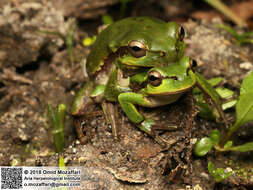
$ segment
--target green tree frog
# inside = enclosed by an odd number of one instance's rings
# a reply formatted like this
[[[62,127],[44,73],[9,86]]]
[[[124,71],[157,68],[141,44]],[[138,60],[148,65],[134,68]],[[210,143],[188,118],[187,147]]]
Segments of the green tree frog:
[[[194,69],[198,64],[193,60],[189,60],[191,59],[187,56],[181,58],[178,62],[169,64],[167,66],[151,68],[148,72],[136,74],[130,78],[132,83],[144,84],[144,87],[136,92],[127,92],[119,94],[118,100],[124,112],[131,121],[138,124],[139,128],[150,135],[154,136],[154,128],[156,124],[151,118],[145,118],[138,110],[136,106],[137,105],[144,107],[155,107],[167,105],[172,103],[176,101],[184,94],[192,89],[192,88],[197,87],[206,95],[212,100],[221,117],[226,121],[224,114],[221,108],[221,100],[219,96],[215,90],[211,86],[200,74],[194,71]],[[161,142],[161,139],[155,135],[155,139],[159,142]]]

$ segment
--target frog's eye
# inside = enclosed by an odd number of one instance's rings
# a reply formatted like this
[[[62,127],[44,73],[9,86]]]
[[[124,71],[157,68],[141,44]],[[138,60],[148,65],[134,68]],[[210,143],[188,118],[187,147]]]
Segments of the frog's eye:
[[[146,49],[145,45],[141,42],[137,41],[131,41],[128,46],[129,48],[129,52],[130,50],[131,55],[137,58],[142,57],[146,55]]]
[[[183,40],[185,36],[185,31],[183,27],[181,25],[178,29],[177,35],[179,40],[182,41],[183,41]]]
[[[157,71],[151,71],[148,75],[148,79],[150,84],[153,86],[159,86],[162,82],[162,78],[161,74]]]

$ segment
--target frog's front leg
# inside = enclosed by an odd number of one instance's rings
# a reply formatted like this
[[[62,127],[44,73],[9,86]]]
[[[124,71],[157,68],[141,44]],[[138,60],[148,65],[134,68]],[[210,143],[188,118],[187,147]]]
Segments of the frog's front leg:
[[[125,92],[127,93],[122,93],[118,96],[118,100],[124,112],[131,121],[139,125],[136,125],[143,131],[153,137],[159,144],[164,145],[164,140],[163,140],[154,133],[154,130],[156,130],[156,123],[152,119],[146,118],[139,113],[135,105],[139,105],[145,107],[153,107],[153,105],[150,99],[146,98],[143,94],[140,94],[132,92]],[[166,130],[171,130],[171,126],[167,126]],[[165,129],[164,127],[161,129]]]
[[[123,110],[129,119],[133,122],[138,124],[142,122],[144,119],[144,118],[138,111],[135,106],[135,104],[146,107],[151,107],[152,105],[150,101],[145,98],[143,94],[140,94],[132,92],[125,92],[127,93],[122,93],[118,96],[118,100]],[[148,131],[147,132],[148,134]]]

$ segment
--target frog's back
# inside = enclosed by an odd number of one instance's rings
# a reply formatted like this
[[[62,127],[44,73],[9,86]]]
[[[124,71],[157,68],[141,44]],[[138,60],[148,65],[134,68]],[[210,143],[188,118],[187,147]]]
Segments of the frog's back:
[[[152,36],[152,38],[156,38],[156,36],[164,35],[164,31],[168,33],[167,23],[161,20],[155,18],[145,17],[131,17],[121,20],[110,25],[100,33],[95,42],[87,59],[87,71],[89,75],[93,75],[96,71],[100,70],[100,68],[103,64],[104,60],[108,57],[110,53],[115,52],[119,47],[123,46],[127,46],[130,40],[136,37],[141,36]],[[149,35],[152,30],[154,35]]]

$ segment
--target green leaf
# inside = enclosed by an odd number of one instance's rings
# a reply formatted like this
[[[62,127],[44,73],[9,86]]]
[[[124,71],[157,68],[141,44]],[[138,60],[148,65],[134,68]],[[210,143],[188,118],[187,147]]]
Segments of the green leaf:
[[[64,127],[66,114],[66,105],[64,104],[59,104],[57,108],[56,115],[57,113],[57,119],[58,129],[62,129],[60,130],[64,131]]]
[[[66,109],[66,105],[64,104],[59,104],[56,111],[56,121],[57,125],[56,126],[55,125],[53,129],[54,143],[56,148],[56,152],[62,152],[64,148],[64,129],[65,125]]]
[[[244,78],[242,83],[240,91],[240,95],[242,95],[253,92],[253,73],[252,71],[249,75]]]
[[[244,38],[253,37],[253,32],[246,32],[240,35],[243,39]]]
[[[239,36],[235,29],[232,28],[226,25],[220,24],[218,25],[217,26],[217,27],[225,30],[231,34],[235,37],[238,37]]]
[[[214,165],[210,160],[208,163],[208,170],[211,175],[214,175],[215,173],[215,169],[216,169]]]
[[[225,88],[217,88],[215,89],[218,94],[223,98],[225,99],[228,98],[232,97],[234,93],[232,90]]]
[[[233,143],[232,141],[228,141],[224,146],[225,151],[226,150],[229,150],[230,146],[231,148]]]
[[[48,104],[48,110],[50,118],[50,120],[52,124],[52,131],[54,139],[55,149],[56,147],[56,152],[60,152],[63,151],[64,147],[64,127],[66,112],[66,105],[64,104],[59,104],[57,108],[56,114],[54,114],[53,110],[50,104]]]
[[[248,142],[250,143],[246,143],[242,145],[238,146],[236,146],[228,148],[229,150],[243,152],[252,151],[253,149],[253,142]]]
[[[253,120],[253,92],[242,95],[240,95],[239,99],[236,105],[236,121],[237,125],[241,126],[250,121]]]
[[[229,139],[239,128],[240,127],[248,122],[252,121],[253,119],[253,76],[253,72],[252,72],[246,77],[245,77],[243,81],[241,86],[239,99],[236,104],[236,121],[233,126],[229,128],[229,130],[226,135],[222,140],[220,144],[221,146],[222,147]]]
[[[216,182],[220,182],[224,180],[232,175],[232,171],[228,172],[224,172],[226,171],[222,168],[215,168],[214,164],[210,161],[208,163],[208,170],[211,176],[213,176]]]
[[[220,139],[220,137],[221,135],[219,130],[212,130],[209,136],[215,146],[216,145],[219,143]]]
[[[197,101],[196,104],[199,108],[198,116],[199,116],[205,119],[210,120],[215,120],[215,116],[213,112],[210,108],[208,104]]]
[[[210,85],[214,87],[215,86],[222,82],[223,78],[221,77],[214,77],[216,78],[212,78],[207,80]]]
[[[195,148],[194,153],[198,156],[203,156],[207,154],[212,148],[213,147],[213,143],[211,139],[212,138],[206,137],[203,138],[196,142],[198,143],[195,144]]]
[[[252,39],[246,38],[248,39],[242,39],[240,40],[240,44],[245,43],[253,43],[253,39]]]
[[[86,46],[84,47],[89,46],[90,46],[95,42],[96,38],[96,36],[92,36],[94,37],[88,37],[84,38],[83,43],[82,41],[83,45],[84,46]]]
[[[239,99],[236,105],[236,123],[235,125],[241,126],[248,122],[253,120],[253,80],[253,72],[252,72],[246,77],[245,77],[243,81],[241,86]]]
[[[108,14],[106,14],[102,16],[102,20],[103,24],[112,24],[114,22],[112,17]]]
[[[232,97],[234,93],[232,90],[225,88],[217,88],[215,89],[218,94],[224,99],[227,99]],[[222,109],[225,110],[234,106],[235,106],[235,105],[237,101],[238,100],[234,100],[233,98],[233,100],[226,102],[222,104]]]
[[[224,25],[220,24],[222,25],[217,25],[217,27],[225,30],[235,37],[237,41],[237,44],[242,45],[244,43],[253,43],[253,39],[249,37],[252,37],[253,36],[253,32],[247,32],[240,34],[235,30],[232,28],[228,26]]]
[[[223,78],[221,77],[217,77],[209,79],[206,81],[213,87],[217,85],[222,82]],[[197,87],[193,89],[193,93],[196,94],[198,94],[202,92],[199,88],[198,89]]]
[[[237,102],[237,100],[233,100],[222,104],[222,109],[225,110],[235,106]]]
[[[61,155],[59,158],[59,167],[61,170],[65,170],[66,169],[64,159]]]

